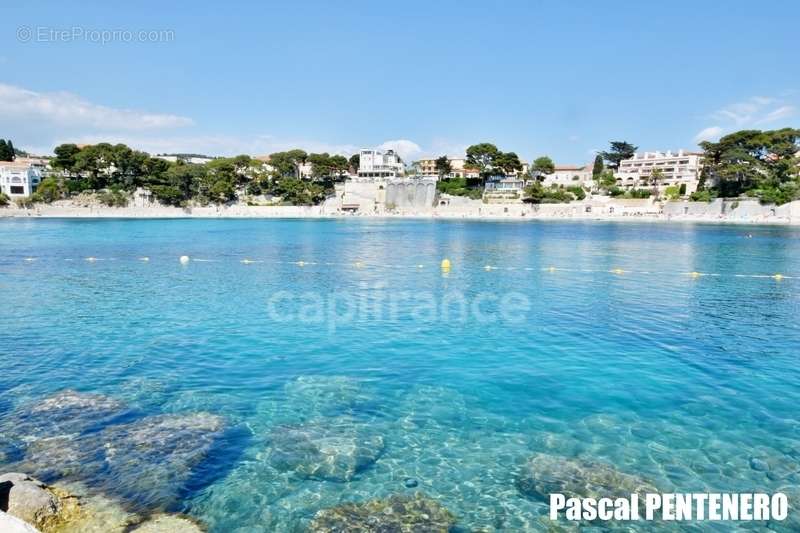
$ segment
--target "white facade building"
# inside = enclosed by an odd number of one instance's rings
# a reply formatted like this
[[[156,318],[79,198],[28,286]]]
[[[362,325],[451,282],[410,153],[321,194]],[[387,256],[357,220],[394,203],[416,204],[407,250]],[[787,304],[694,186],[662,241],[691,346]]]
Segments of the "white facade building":
[[[197,156],[169,155],[165,154],[163,155],[155,155],[151,157],[155,158],[160,159],[172,162],[182,161],[186,163],[197,164],[205,164],[214,160],[210,157],[201,156]]]
[[[13,161],[0,161],[0,190],[10,197],[23,197],[30,196],[36,189],[41,181],[46,164],[43,160],[20,157]]]
[[[702,169],[703,157],[701,153],[687,152],[680,150],[676,153],[668,152],[646,152],[642,154],[635,154],[633,158],[621,161],[618,169],[615,175],[618,186],[626,188],[647,187],[656,187],[661,191],[671,186],[680,187],[685,184],[685,194],[690,194],[696,190]],[[661,171],[661,176],[656,183],[652,183],[650,177],[652,172],[657,169]]]
[[[361,149],[359,155],[359,163],[358,178],[383,179],[402,177],[405,175],[405,166],[401,158],[393,150]]]
[[[554,185],[568,187],[575,186],[579,186],[590,189],[594,186],[593,176],[592,175],[593,165],[571,165],[555,165],[554,173],[543,176],[543,185],[548,187]]]

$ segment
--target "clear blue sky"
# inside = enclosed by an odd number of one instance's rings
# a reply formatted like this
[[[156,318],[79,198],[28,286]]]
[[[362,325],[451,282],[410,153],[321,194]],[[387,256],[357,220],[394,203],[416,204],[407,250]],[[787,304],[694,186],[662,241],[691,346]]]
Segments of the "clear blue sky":
[[[0,137],[12,137],[18,146],[44,151],[60,141],[121,140],[147,150],[262,153],[295,145],[312,150],[346,151],[399,140],[408,157],[457,151],[474,142],[489,141],[528,160],[544,153],[563,163],[590,161],[592,150],[605,148],[609,140],[629,140],[645,150],[695,148],[697,136],[708,137],[743,127],[766,128],[800,125],[800,45],[798,41],[799,2],[591,2],[587,1],[423,2],[165,2],[28,2],[6,2],[0,20]],[[95,30],[172,30],[175,38],[166,42],[36,41],[41,28],[68,29]],[[33,32],[32,40],[22,43],[18,33],[23,26]]]

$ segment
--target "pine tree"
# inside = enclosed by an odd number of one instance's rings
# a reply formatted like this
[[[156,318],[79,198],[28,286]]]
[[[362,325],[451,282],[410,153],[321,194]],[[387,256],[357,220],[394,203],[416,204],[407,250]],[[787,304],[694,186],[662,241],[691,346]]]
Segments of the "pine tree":
[[[12,142],[10,139],[7,142],[7,148],[9,156],[10,156],[8,160],[12,161],[14,160],[16,156],[16,152]]]

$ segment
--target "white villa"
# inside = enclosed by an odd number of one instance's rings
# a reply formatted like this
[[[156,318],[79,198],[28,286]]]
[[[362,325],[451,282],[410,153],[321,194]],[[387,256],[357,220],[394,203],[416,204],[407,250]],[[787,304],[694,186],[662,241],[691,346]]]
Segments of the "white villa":
[[[593,188],[594,184],[592,173],[593,168],[593,164],[583,165],[564,164],[566,165],[555,165],[554,173],[545,175],[542,184],[547,187],[554,185],[567,187],[574,186],[580,186],[589,189]]]
[[[625,188],[646,187],[657,187],[661,192],[667,187],[685,185],[685,195],[696,191],[703,163],[703,157],[701,153],[679,151],[675,153],[668,151],[664,153],[658,151],[641,154],[635,154],[633,158],[621,161],[618,169],[615,175],[618,186]],[[656,184],[650,182],[650,174],[657,169],[662,170],[662,177]]]
[[[46,166],[46,162],[39,159],[19,157],[13,161],[0,161],[0,191],[11,197],[22,197],[29,196],[35,191],[42,179],[43,173]]]
[[[363,149],[359,153],[359,163],[358,178],[381,179],[403,177],[405,174],[405,165],[401,158],[393,150]]]

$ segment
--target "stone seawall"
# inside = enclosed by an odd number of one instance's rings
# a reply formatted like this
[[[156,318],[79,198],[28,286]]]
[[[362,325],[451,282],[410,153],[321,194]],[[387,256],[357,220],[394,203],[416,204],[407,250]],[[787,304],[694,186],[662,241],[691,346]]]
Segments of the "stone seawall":
[[[185,209],[165,206],[116,208],[92,206],[38,205],[30,209],[11,207],[0,208],[0,217],[97,218],[322,218],[377,217],[458,219],[481,220],[497,219],[520,220],[543,219],[688,221],[730,223],[788,224],[800,226],[800,200],[779,206],[769,204],[763,205],[756,200],[717,200],[710,202],[694,202],[686,201],[656,202],[649,200],[616,200],[603,197],[565,204],[486,203],[459,197],[440,197],[437,205],[433,207],[422,206],[427,202],[428,189],[394,192],[410,201],[404,205],[393,205],[391,209],[358,211],[351,213],[339,211],[334,201],[315,206],[251,206],[243,205],[198,207]],[[414,201],[424,197],[424,202]]]

